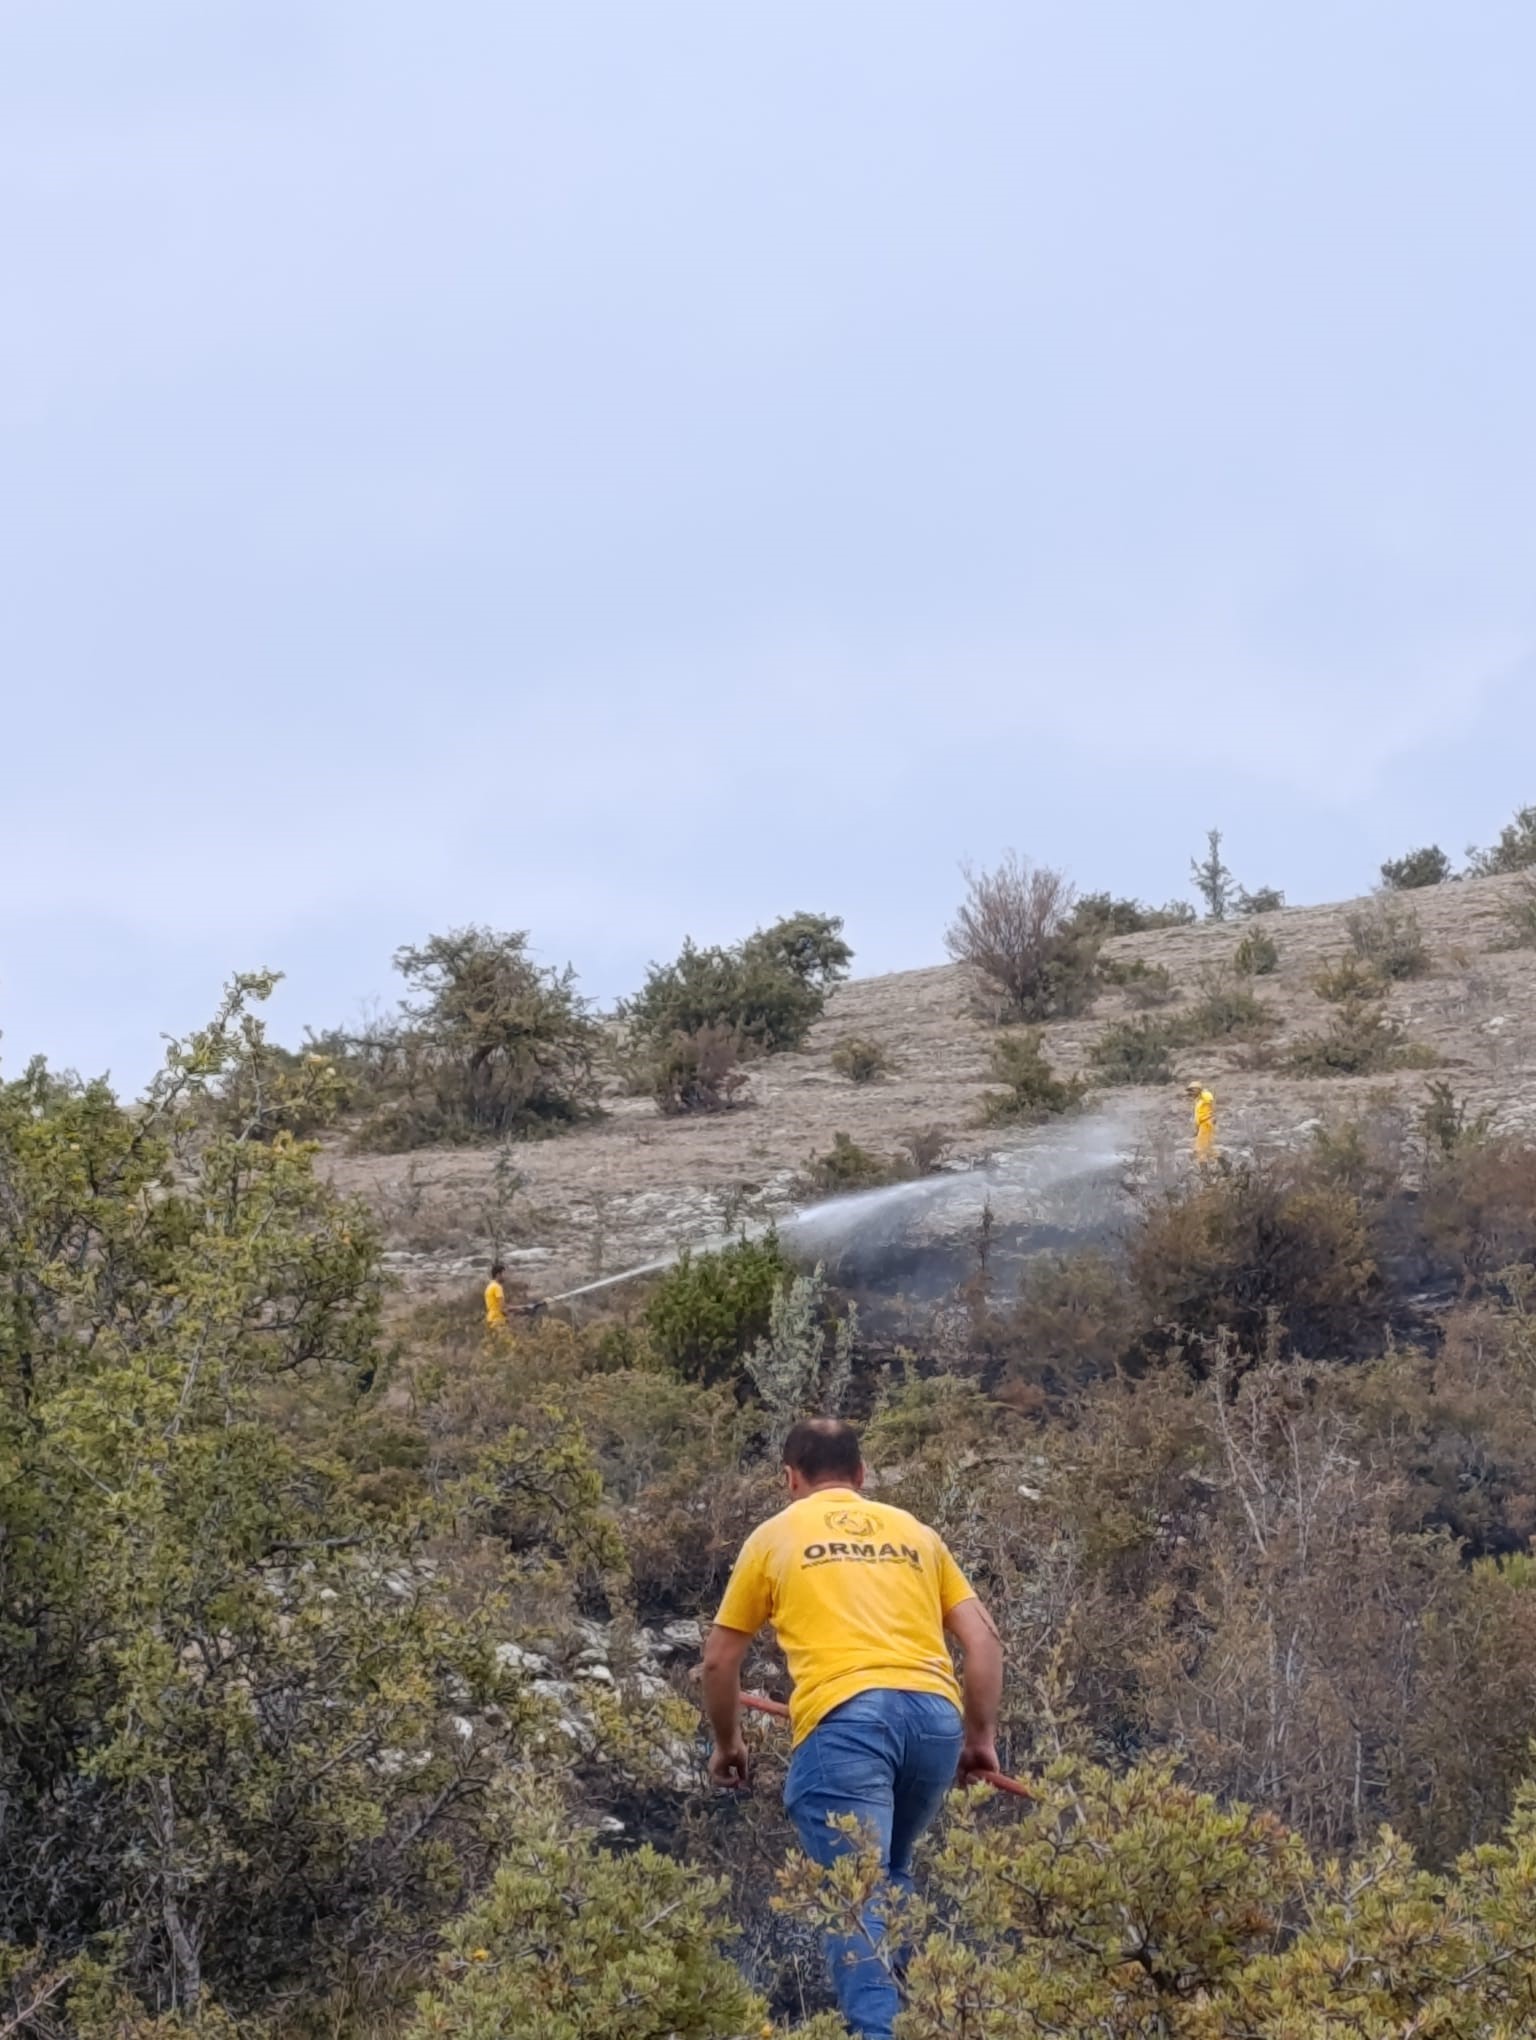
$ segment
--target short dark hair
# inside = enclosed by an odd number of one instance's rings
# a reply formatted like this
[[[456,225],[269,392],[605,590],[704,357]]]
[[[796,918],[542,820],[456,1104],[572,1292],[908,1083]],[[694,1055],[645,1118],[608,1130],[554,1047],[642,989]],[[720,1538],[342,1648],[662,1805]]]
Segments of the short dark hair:
[[[783,1448],[783,1463],[809,1481],[841,1478],[851,1482],[856,1480],[862,1465],[862,1453],[858,1435],[851,1425],[833,1418],[815,1418],[798,1421],[789,1432]]]
[[[490,1275],[493,1280],[500,1277],[505,1271],[505,1263],[498,1259],[491,1264]]]

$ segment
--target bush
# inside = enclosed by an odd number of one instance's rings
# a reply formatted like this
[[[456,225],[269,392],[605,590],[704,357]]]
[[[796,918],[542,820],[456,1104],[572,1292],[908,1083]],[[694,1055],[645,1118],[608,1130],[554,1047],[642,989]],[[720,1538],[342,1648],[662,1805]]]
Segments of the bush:
[[[1536,879],[1526,876],[1499,904],[1499,912],[1507,931],[1504,941],[1496,946],[1507,949],[1536,949]]]
[[[1226,1168],[1151,1203],[1132,1242],[1129,1275],[1148,1319],[1208,1341],[1230,1333],[1249,1354],[1261,1351],[1274,1330],[1296,1354],[1342,1357],[1376,1344],[1385,1325],[1385,1300],[1367,1218],[1358,1199],[1340,1186],[1328,1186],[1300,1166]]]
[[[1319,970],[1313,982],[1318,997],[1327,1003],[1342,1007],[1378,1002],[1384,997],[1385,985],[1374,969],[1362,963],[1358,957],[1351,955]]]
[[[1102,983],[1124,991],[1128,1004],[1143,1010],[1168,1005],[1178,994],[1171,974],[1164,965],[1146,963],[1144,959],[1127,960],[1102,958],[1097,966]]]
[[[726,1026],[709,1025],[687,1034],[678,1032],[649,1058],[649,1088],[663,1116],[723,1112],[737,1105],[747,1080],[740,1067],[740,1037]]]
[[[1377,1075],[1397,1070],[1434,1067],[1440,1058],[1426,1045],[1411,1043],[1400,1023],[1388,1016],[1380,999],[1352,996],[1344,1002],[1327,1031],[1303,1036],[1292,1045],[1286,1065],[1295,1075],[1316,1077]]]
[[[1114,897],[1106,891],[1082,895],[1077,899],[1071,917],[1074,926],[1082,933],[1098,940],[1156,930],[1191,925],[1197,917],[1192,906],[1183,901],[1171,901],[1160,907],[1154,907],[1132,898]]]
[[[830,989],[846,974],[853,953],[841,939],[839,919],[802,913],[779,922],[731,948],[699,948],[688,940],[674,963],[651,966],[643,990],[619,1008],[632,1039],[644,1052],[679,1035],[694,1036],[706,1028],[733,1031],[745,1052],[771,1053],[798,1047],[824,1009]]]
[[[776,1465],[785,1440],[794,1423],[806,1415],[840,1416],[852,1377],[853,1356],[858,1336],[857,1312],[852,1306],[832,1327],[832,1347],[828,1352],[829,1309],[824,1272],[819,1265],[813,1273],[781,1281],[772,1304],[768,1333],[746,1355],[745,1366],[760,1399],[766,1419],[765,1442],[769,1463]]]
[[[1412,850],[1400,858],[1384,862],[1380,868],[1382,884],[1390,891],[1406,891],[1428,888],[1449,882],[1454,876],[1451,860],[1438,845]]]
[[[1429,969],[1430,961],[1421,922],[1411,907],[1390,898],[1382,898],[1349,916],[1348,927],[1354,955],[1384,982],[1396,982],[1421,976]]]
[[[1169,1083],[1174,1079],[1172,1057],[1181,1036],[1167,1023],[1144,1017],[1112,1024],[1090,1045],[1089,1058],[1100,1083],[1113,1086]]]
[[[838,1042],[832,1050],[830,1060],[835,1071],[856,1084],[870,1083],[890,1073],[895,1067],[894,1059],[882,1043],[869,1037],[849,1036]]]
[[[1078,1110],[1088,1089],[1082,1078],[1061,1079],[1056,1075],[1044,1051],[1042,1035],[1036,1030],[1009,1033],[992,1044],[991,1077],[1007,1088],[985,1094],[982,1101],[983,1118],[986,1123],[1037,1123]]]
[[[968,894],[945,937],[950,956],[974,971],[997,997],[1000,1019],[1042,1020],[1083,1010],[1093,1000],[1098,938],[1074,924],[1075,891],[1061,871],[1030,866],[1011,851],[994,872],[977,872],[964,866]]]
[[[1243,936],[1234,954],[1233,967],[1239,975],[1249,977],[1272,975],[1279,968],[1280,954],[1278,946],[1266,930],[1252,929]]]
[[[1008,1367],[1008,1382],[1025,1382],[1057,1392],[1073,1390],[1099,1376],[1110,1373],[1126,1354],[1136,1329],[1129,1285],[1118,1260],[1091,1248],[1070,1254],[1048,1253],[1033,1257],[1026,1265],[1009,1325],[1021,1357]]]
[[[904,1178],[908,1172],[901,1166],[859,1145],[845,1132],[835,1132],[832,1148],[818,1156],[812,1156],[807,1164],[806,1181],[811,1193],[822,1196],[833,1196],[886,1185]]]
[[[904,1159],[903,1174],[914,1177],[924,1177],[940,1171],[952,1142],[950,1136],[938,1125],[915,1129],[902,1136],[899,1143]]]
[[[645,1307],[644,1321],[658,1360],[681,1378],[708,1386],[735,1379],[746,1351],[767,1332],[775,1292],[790,1270],[776,1233],[741,1240],[718,1251],[695,1256],[686,1252],[660,1277]]]
[[[1285,905],[1285,896],[1282,890],[1267,886],[1250,891],[1239,886],[1236,900],[1237,912],[1241,918],[1257,917],[1281,911]]]
[[[1275,1015],[1242,979],[1215,968],[1202,974],[1200,996],[1182,1017],[1177,1030],[1180,1039],[1194,1046],[1216,1040],[1254,1038],[1274,1029]]]
[[[367,1146],[394,1152],[435,1143],[532,1137],[562,1130],[596,1113],[598,1031],[576,989],[575,972],[537,966],[528,955],[528,935],[470,926],[396,952],[395,965],[415,998],[402,1002],[400,1020],[355,1038],[335,1037],[362,1072],[360,1093],[373,1103],[358,1137]]]
[[[1536,865],[1536,806],[1527,806],[1517,811],[1514,820],[1503,829],[1496,844],[1487,850],[1470,849],[1468,853],[1470,875],[1486,876],[1525,870]]]

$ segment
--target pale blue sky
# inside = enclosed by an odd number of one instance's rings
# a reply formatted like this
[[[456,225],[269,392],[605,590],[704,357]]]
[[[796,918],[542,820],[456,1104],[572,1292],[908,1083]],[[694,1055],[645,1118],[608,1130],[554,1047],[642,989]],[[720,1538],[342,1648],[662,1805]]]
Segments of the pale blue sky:
[[[1215,821],[1242,876],[1311,900],[1365,889],[1382,857],[1434,837],[1456,852],[1536,796],[1535,11],[1525,1],[1299,0],[1269,8],[1132,0],[474,0],[4,0],[0,7],[0,647],[5,681],[0,1051],[143,1079],[162,1031],[195,1023],[235,967],[285,968],[278,1031],[347,1018],[390,985],[393,947],[468,919],[525,928],[604,1000],[635,985],[647,958],[803,906],[844,912],[864,971],[937,961],[960,860],[1017,845],[1097,885],[1164,898]]]

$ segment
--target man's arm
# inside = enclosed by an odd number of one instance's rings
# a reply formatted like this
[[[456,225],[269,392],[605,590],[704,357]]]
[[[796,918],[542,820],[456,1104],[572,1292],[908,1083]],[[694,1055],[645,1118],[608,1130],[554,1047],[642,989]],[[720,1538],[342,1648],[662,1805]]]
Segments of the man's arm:
[[[740,1726],[740,1671],[753,1639],[751,1634],[716,1623],[711,1629],[704,1648],[702,1668],[703,1700],[715,1744],[709,1763],[710,1777],[719,1785],[741,1789],[748,1783],[749,1757]]]
[[[958,1773],[961,1784],[1001,1768],[995,1743],[1004,1676],[1004,1658],[1000,1636],[990,1615],[981,1601],[973,1597],[954,1607],[945,1618],[945,1627],[964,1652],[964,1740]]]

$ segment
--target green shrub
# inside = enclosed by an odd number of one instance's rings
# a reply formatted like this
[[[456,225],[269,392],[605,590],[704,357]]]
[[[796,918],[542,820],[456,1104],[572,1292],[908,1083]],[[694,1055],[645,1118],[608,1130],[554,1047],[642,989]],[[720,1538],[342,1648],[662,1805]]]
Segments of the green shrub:
[[[1177,1030],[1180,1040],[1196,1045],[1216,1040],[1255,1038],[1275,1028],[1275,1015],[1240,977],[1215,968],[1202,974],[1200,996],[1181,1017]]]
[[[1400,1023],[1389,1016],[1379,998],[1353,996],[1344,1001],[1327,1031],[1303,1036],[1291,1046],[1286,1065],[1297,1076],[1367,1076],[1405,1069],[1434,1067],[1440,1059],[1427,1045],[1412,1043]]]
[[[698,947],[688,940],[672,964],[652,964],[641,992],[619,1007],[634,1043],[643,1050],[704,1029],[726,1029],[738,1036],[744,1051],[770,1053],[798,1047],[824,1009],[830,989],[847,973],[852,953],[840,935],[840,919],[800,913],[758,932],[736,947]]]
[[[1000,1020],[1042,1020],[1085,1010],[1095,995],[1098,936],[1075,923],[1076,893],[1063,873],[1044,867],[1032,867],[1011,851],[994,872],[980,872],[964,867],[968,893],[945,937],[949,955],[975,972],[986,992],[989,1013]]]
[[[831,1065],[837,1073],[857,1084],[870,1083],[890,1073],[895,1067],[894,1059],[882,1043],[870,1037],[848,1036],[835,1044],[830,1057]]]
[[[1410,906],[1390,897],[1381,897],[1349,917],[1348,928],[1355,956],[1384,982],[1396,982],[1421,976],[1430,968],[1430,958],[1419,916]]]
[[[1133,898],[1115,897],[1105,891],[1078,896],[1070,918],[1078,930],[1099,940],[1149,931],[1191,925],[1197,918],[1193,907],[1183,901],[1171,901],[1160,907],[1153,907]]]
[[[1400,858],[1384,862],[1380,868],[1383,886],[1392,891],[1405,891],[1429,888],[1449,882],[1454,876],[1451,860],[1438,845],[1411,850]]]
[[[986,1123],[1038,1123],[1079,1109],[1088,1088],[1081,1078],[1062,1079],[1057,1076],[1044,1051],[1042,1035],[1036,1030],[1023,1030],[1002,1036],[992,1046],[991,1077],[1006,1088],[983,1095],[982,1112]]]
[[[1243,936],[1234,954],[1233,967],[1240,976],[1253,977],[1271,975],[1279,968],[1280,949],[1266,930],[1252,928]]]
[[[1281,911],[1285,905],[1284,891],[1274,887],[1266,886],[1250,891],[1245,888],[1238,888],[1236,903],[1238,915],[1243,918],[1257,917]]]
[[[1526,875],[1499,904],[1499,912],[1506,929],[1505,939],[1497,946],[1506,949],[1536,949],[1536,880]]]
[[[737,1105],[747,1080],[739,1066],[741,1050],[739,1036],[726,1026],[703,1026],[688,1034],[679,1032],[653,1050],[646,1062],[649,1089],[664,1117],[723,1112]]]
[[[908,1173],[902,1166],[859,1145],[845,1132],[835,1132],[832,1148],[817,1156],[813,1155],[807,1164],[806,1181],[812,1194],[831,1196],[886,1185],[902,1179]]]
[[[1380,1001],[1386,992],[1384,982],[1374,968],[1362,963],[1358,956],[1351,955],[1320,969],[1312,982],[1317,996],[1327,1003],[1342,1007]]]
[[[1172,1057],[1181,1035],[1166,1022],[1144,1017],[1110,1024],[1090,1046],[1089,1057],[1099,1083],[1110,1085],[1164,1084],[1174,1080]]]
[[[1426,1099],[1419,1116],[1419,1129],[1430,1152],[1448,1158],[1487,1141],[1492,1129],[1492,1114],[1472,1114],[1466,1099],[1458,1099],[1448,1079],[1434,1079],[1428,1084]]]
[[[790,1269],[776,1233],[756,1239],[743,1239],[716,1252],[694,1255],[686,1251],[658,1281],[644,1308],[644,1322],[658,1360],[681,1378],[708,1386],[735,1378],[746,1351],[767,1332],[775,1291]]]
[[[422,1145],[537,1136],[559,1131],[595,1114],[597,1094],[595,1063],[600,1036],[571,971],[538,966],[528,955],[528,935],[470,926],[397,951],[394,962],[413,997],[402,1002],[400,1017],[356,1036],[322,1037],[315,1052],[342,1051],[341,1074],[352,1077],[367,1113],[357,1137],[364,1146],[398,1152]]]
[[[1512,822],[1503,829],[1495,845],[1485,850],[1469,849],[1469,873],[1477,877],[1526,870],[1536,865],[1536,805],[1519,809]]]

